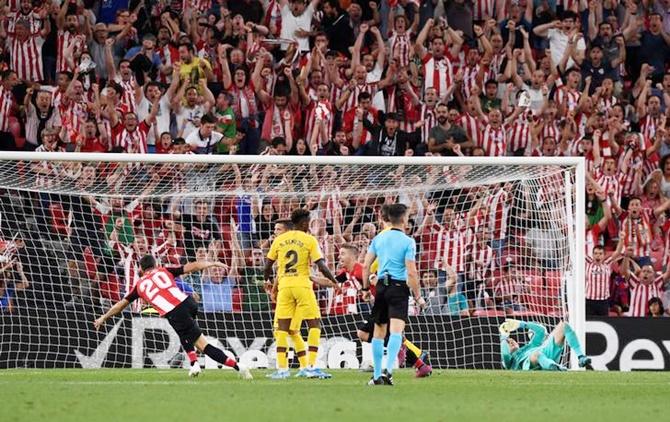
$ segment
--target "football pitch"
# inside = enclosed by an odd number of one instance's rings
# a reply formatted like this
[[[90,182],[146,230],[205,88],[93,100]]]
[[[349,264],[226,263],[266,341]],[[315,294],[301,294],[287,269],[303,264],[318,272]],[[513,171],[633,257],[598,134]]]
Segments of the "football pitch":
[[[239,380],[233,371],[208,369],[198,379],[188,379],[186,370],[130,370],[118,369],[96,370],[24,370],[0,370],[3,421],[193,421],[367,421],[371,422],[404,421],[558,421],[664,420],[667,416],[670,377],[664,372],[574,372],[560,373],[446,370],[434,372],[431,378],[415,379],[411,370],[395,371],[395,386],[367,387],[369,374],[351,370],[333,371],[333,380],[292,379],[280,381],[265,379],[266,371],[253,371],[254,381]]]

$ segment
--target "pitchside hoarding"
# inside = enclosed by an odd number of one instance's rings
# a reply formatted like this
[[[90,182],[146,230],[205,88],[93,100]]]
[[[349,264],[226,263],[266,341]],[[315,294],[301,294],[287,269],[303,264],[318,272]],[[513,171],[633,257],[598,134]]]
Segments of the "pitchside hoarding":
[[[0,368],[26,367],[31,368],[67,367],[72,368],[128,367],[136,368],[155,367],[159,368],[180,367],[184,362],[177,336],[163,318],[127,315],[109,322],[99,333],[92,328],[93,314],[80,312],[52,313],[40,312],[27,315],[0,315]],[[665,370],[670,368],[670,319],[606,318],[587,321],[587,353],[593,357],[593,366],[600,370]],[[407,336],[430,352],[431,362],[436,368],[461,368],[500,369],[497,327],[504,318],[463,318],[433,315],[411,317]],[[200,318],[200,325],[213,343],[235,354],[246,364],[256,368],[275,367],[274,340],[271,329],[271,317],[269,313],[241,314],[207,314],[205,318]],[[331,368],[365,368],[372,361],[369,344],[362,344],[356,338],[356,330],[361,320],[354,315],[323,318],[323,336],[319,358],[320,366]],[[211,367],[217,366],[206,357],[205,365]]]

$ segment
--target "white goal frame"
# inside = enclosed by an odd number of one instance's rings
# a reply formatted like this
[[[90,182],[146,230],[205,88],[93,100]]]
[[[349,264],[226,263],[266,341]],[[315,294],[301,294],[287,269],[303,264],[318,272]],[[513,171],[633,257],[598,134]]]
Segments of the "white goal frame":
[[[575,208],[575,222],[568,221],[569,232],[574,226],[574,233],[568,233],[575,240],[569,244],[569,251],[573,268],[568,271],[565,285],[567,289],[568,320],[577,334],[582,347],[586,350],[585,327],[585,258],[585,215],[586,163],[584,157],[409,157],[318,156],[236,155],[126,154],[104,153],[30,152],[3,151],[0,160],[7,161],[52,161],[146,163],[238,164],[317,165],[397,165],[475,166],[482,165],[553,166],[575,166],[575,183],[566,174],[566,208]],[[570,368],[578,369],[576,356],[571,353]],[[572,215],[572,209],[565,209],[569,220]],[[575,192],[573,205],[571,190]]]

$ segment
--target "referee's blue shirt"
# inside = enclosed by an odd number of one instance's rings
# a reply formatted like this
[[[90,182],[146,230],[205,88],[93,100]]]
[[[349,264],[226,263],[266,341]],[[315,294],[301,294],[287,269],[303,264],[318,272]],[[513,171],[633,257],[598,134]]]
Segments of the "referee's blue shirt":
[[[392,229],[383,232],[376,236],[372,241],[368,249],[368,252],[375,254],[378,260],[379,267],[377,273],[379,278],[383,277],[387,275],[393,279],[403,281],[407,281],[407,269],[405,264],[405,260],[416,261],[416,245],[415,240],[399,230]]]

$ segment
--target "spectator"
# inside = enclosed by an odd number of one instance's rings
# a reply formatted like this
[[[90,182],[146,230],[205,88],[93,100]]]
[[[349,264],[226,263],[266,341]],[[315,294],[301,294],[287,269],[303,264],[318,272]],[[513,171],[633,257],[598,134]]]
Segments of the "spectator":
[[[647,315],[653,318],[665,317],[668,316],[663,306],[663,303],[660,298],[656,297],[652,297],[648,302],[648,308],[647,306],[648,311]]]
[[[186,214],[181,220],[184,232],[184,243],[186,251],[188,257],[194,257],[197,247],[207,247],[212,240],[221,240],[221,232],[217,221],[210,211],[210,205],[205,199],[196,199],[193,204],[194,210],[194,214]]]
[[[456,274],[452,269],[448,269],[448,274],[446,286],[447,295],[443,310],[443,313],[448,315],[455,316],[468,317],[469,315],[468,303],[464,294],[459,292]]]
[[[15,260],[10,262],[0,263],[0,312],[5,313],[13,313],[15,308],[14,299],[17,293],[28,288],[30,284],[24,272],[23,267],[20,261]]]
[[[212,312],[233,312],[233,307],[232,300],[233,294],[233,287],[237,284],[236,279],[236,273],[232,271],[228,271],[223,268],[214,268],[204,273],[201,279],[202,291],[202,301],[203,311],[207,313]]]
[[[646,316],[648,309],[647,305],[650,299],[655,298],[660,298],[664,287],[670,276],[670,269],[662,274],[656,274],[651,264],[645,264],[640,266],[631,259],[633,252],[629,249],[623,259],[622,274],[627,280],[631,292],[630,303],[630,308],[627,316],[640,317]],[[630,272],[631,266],[635,272]]]

